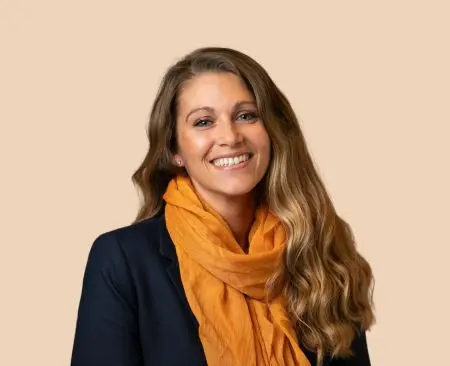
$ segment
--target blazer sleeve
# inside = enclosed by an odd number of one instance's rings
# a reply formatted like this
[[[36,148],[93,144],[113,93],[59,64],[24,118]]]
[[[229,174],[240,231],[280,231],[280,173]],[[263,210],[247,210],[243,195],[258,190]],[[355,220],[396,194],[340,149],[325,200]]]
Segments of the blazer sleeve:
[[[366,337],[365,331],[361,331],[355,338],[352,344],[351,348],[354,354],[351,358],[343,359],[333,359],[330,364],[332,366],[371,366]]]
[[[121,247],[112,234],[102,234],[94,242],[90,250],[84,274],[78,310],[71,362],[71,366],[143,366],[138,331],[136,300],[130,271]]]

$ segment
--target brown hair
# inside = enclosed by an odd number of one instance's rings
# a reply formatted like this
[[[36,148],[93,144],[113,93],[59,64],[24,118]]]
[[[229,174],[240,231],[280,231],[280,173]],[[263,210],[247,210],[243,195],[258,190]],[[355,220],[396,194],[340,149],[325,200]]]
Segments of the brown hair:
[[[146,157],[132,177],[142,194],[142,203],[135,222],[154,216],[164,207],[162,197],[171,178],[183,172],[173,164],[172,159],[175,150],[177,100],[182,84],[201,72],[230,72],[240,77],[254,96],[259,113],[270,138],[272,147],[272,157],[267,173],[261,184],[269,208],[278,216],[285,226],[287,235],[287,250],[283,264],[268,284],[272,296],[283,293],[287,300],[287,308],[301,343],[308,349],[317,352],[320,365],[326,352],[334,356],[346,356],[351,354],[350,347],[356,333],[368,329],[374,323],[373,302],[373,275],[368,262],[358,253],[350,227],[336,212],[329,196],[311,158],[297,118],[289,102],[261,65],[247,55],[233,49],[216,47],[208,47],[195,50],[170,67],[163,78],[152,108],[148,129],[149,148]]]

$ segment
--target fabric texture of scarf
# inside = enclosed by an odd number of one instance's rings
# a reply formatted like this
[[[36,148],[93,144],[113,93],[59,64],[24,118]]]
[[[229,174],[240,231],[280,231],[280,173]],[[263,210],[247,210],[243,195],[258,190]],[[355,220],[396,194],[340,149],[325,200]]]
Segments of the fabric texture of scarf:
[[[285,244],[285,233],[279,220],[264,207],[257,208],[255,219],[250,231],[248,253],[244,252],[235,239],[228,225],[220,215],[198,197],[189,178],[178,176],[170,182],[164,196],[166,202],[165,215],[167,228],[175,247],[179,263],[182,282],[188,302],[199,324],[199,335],[209,366],[266,366],[311,366],[298,344],[295,333],[286,313],[283,296],[278,298],[267,304],[265,300],[265,284],[276,268],[283,253]]]

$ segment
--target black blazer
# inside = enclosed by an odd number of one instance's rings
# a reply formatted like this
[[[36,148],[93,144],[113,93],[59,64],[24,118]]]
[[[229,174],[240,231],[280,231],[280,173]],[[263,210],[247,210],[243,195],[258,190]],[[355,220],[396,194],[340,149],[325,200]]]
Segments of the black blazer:
[[[166,228],[164,215],[160,214],[156,217],[102,234],[96,239],[91,247],[85,270],[79,306],[71,362],[71,366],[188,366],[207,365],[198,331],[198,324],[189,306],[183,289],[175,250]],[[350,360],[331,360],[328,356],[325,365],[347,365],[370,366],[365,334],[363,331],[355,340],[352,347],[356,356]],[[304,350],[312,365],[315,365],[315,355]]]

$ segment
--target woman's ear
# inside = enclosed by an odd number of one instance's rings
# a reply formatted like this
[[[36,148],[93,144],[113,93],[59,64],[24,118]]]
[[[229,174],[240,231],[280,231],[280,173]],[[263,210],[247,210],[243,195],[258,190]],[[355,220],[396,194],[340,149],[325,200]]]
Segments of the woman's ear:
[[[172,159],[172,163],[177,166],[179,167],[183,167],[184,165],[183,161],[180,155],[179,154],[175,154]]]

